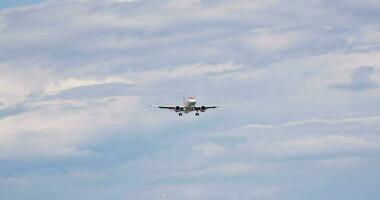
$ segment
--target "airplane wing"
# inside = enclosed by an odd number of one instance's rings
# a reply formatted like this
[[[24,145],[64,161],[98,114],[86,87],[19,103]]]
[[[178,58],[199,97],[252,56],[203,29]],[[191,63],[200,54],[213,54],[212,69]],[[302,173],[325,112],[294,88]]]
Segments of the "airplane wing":
[[[156,107],[162,109],[177,110],[175,111],[183,110],[184,108],[183,106],[179,106],[165,105],[151,105],[152,107]]]
[[[199,111],[204,112],[208,109],[215,109],[221,106],[217,106],[215,105],[213,106],[196,106],[192,109],[195,111]]]

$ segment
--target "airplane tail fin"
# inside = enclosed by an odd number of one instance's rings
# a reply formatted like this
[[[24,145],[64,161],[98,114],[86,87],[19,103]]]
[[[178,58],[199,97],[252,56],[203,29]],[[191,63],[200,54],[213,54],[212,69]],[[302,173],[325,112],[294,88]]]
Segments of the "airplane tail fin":
[[[183,105],[187,104],[186,103],[186,99],[184,95],[183,97]]]

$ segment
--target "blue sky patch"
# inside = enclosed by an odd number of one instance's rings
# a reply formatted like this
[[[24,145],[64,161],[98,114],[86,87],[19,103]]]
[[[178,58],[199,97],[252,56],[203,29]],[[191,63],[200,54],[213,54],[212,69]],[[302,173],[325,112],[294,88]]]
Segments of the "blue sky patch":
[[[0,9],[13,7],[25,5],[34,4],[42,2],[42,0],[4,0],[0,1]]]

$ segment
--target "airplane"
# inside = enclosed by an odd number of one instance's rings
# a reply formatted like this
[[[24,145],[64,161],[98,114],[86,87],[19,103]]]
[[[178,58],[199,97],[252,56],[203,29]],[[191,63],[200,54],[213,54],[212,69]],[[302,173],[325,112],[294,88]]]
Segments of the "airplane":
[[[179,116],[182,116],[182,113],[189,113],[195,111],[195,116],[199,116],[199,112],[204,112],[208,109],[214,109],[220,106],[213,105],[215,106],[196,106],[197,100],[195,97],[188,97],[187,100],[184,96],[183,98],[183,105],[181,106],[176,105],[176,106],[157,105],[150,105],[153,107],[157,107],[161,109],[167,109],[172,110],[178,113]]]

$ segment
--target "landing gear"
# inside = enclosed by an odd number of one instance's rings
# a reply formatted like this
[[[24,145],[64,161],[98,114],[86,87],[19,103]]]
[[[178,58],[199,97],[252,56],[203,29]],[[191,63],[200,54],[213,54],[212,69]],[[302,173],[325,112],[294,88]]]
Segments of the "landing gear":
[[[177,115],[182,116],[182,113],[180,113]]]
[[[195,113],[196,116],[200,116],[199,115],[198,111],[197,113]]]

